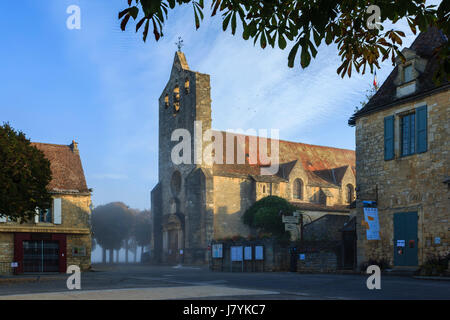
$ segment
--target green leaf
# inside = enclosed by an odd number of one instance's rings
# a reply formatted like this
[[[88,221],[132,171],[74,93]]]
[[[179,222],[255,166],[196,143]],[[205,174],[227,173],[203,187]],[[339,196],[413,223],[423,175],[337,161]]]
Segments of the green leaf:
[[[309,48],[311,52],[312,57],[314,57],[315,58],[317,54],[317,52],[316,48],[315,48],[313,43],[311,41],[307,42],[309,43]]]
[[[261,34],[260,43],[262,49],[264,49],[266,47],[267,43],[266,38],[264,30]]]
[[[319,33],[315,30],[313,31],[314,41],[317,47],[319,46],[321,42],[321,38]]]
[[[228,27],[228,25],[230,21],[232,14],[230,13],[231,14],[227,15],[223,21],[223,31],[226,31]]]
[[[306,68],[310,63],[311,59],[311,57],[306,47],[302,47],[301,58],[301,64],[302,68]]]
[[[294,66],[295,58],[297,54],[299,46],[300,46],[300,42],[297,42],[293,47],[290,52],[288,56],[288,66],[291,68],[295,67]]]
[[[119,11],[118,19],[120,19],[126,14],[129,12],[130,8],[128,8],[124,10],[120,12]]]
[[[243,28],[243,34],[242,36],[244,40],[248,40],[250,36],[250,28],[244,21]]]
[[[147,18],[143,17],[145,18],[143,18],[137,23],[136,28],[136,32],[138,32],[138,31]]]
[[[148,35],[149,25],[150,20],[148,19],[145,26],[143,34],[143,41],[146,42],[146,39]]]
[[[279,34],[278,39],[278,44],[279,48],[283,50],[284,49],[286,48],[287,44],[286,40],[283,35],[284,34]]]
[[[234,35],[236,30],[236,13],[233,13],[231,21],[232,34]]]
[[[121,26],[121,30],[124,31],[125,31],[127,23],[128,23],[130,16],[128,13],[123,19],[120,26]]]
[[[129,12],[130,16],[133,17],[133,18],[135,21],[138,15],[139,11],[139,9],[135,6],[132,7],[128,9],[130,9]]]

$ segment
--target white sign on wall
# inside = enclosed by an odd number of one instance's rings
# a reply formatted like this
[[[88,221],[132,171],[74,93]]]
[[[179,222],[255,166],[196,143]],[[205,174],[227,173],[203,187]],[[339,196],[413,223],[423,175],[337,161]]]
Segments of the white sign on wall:
[[[405,240],[397,240],[397,247],[405,247]]]
[[[292,224],[298,224],[299,220],[299,217],[297,216],[282,216],[282,221],[283,223]]]

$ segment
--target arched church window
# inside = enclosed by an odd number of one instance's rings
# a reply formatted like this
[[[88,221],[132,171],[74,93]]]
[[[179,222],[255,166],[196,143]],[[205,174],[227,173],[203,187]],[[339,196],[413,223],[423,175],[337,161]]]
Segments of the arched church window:
[[[296,180],[295,178],[293,189],[293,197],[296,199],[302,200],[303,198],[303,182],[301,179],[297,178]]]
[[[190,84],[189,79],[186,79],[185,82],[185,92],[188,93],[190,92]]]
[[[351,203],[353,201],[354,197],[354,189],[352,185],[350,184],[348,184],[347,187],[347,203]]]
[[[179,87],[180,86],[176,85],[173,91],[173,95],[174,99],[175,102],[179,102],[180,100],[180,92]]]
[[[170,184],[171,190],[173,195],[176,196],[180,193],[181,189],[182,178],[180,173],[179,171],[175,171],[172,175],[171,182],[171,186]]]
[[[174,106],[174,116],[179,112],[180,108],[180,90],[178,86],[178,85],[174,88],[173,92]]]
[[[169,96],[170,95],[166,94],[164,99],[165,107],[166,108],[170,107],[169,106]]]

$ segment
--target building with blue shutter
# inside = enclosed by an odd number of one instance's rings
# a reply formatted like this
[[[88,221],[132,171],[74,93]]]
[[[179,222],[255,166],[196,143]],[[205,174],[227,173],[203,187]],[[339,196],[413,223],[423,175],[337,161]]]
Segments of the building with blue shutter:
[[[450,191],[449,187],[450,141],[450,97],[448,75],[439,83],[434,82],[433,78],[439,65],[436,48],[448,46],[448,38],[439,30],[432,28],[428,31],[420,34],[410,47],[401,50],[405,60],[398,58],[394,69],[380,88],[364,107],[355,113],[348,123],[356,127],[356,157],[357,187],[356,217],[357,221],[357,253],[358,265],[371,259],[379,261],[385,259],[394,267],[416,268],[425,262],[428,257],[449,255],[450,243]]]
[[[77,265],[83,270],[89,269],[90,265],[91,243],[91,226],[90,222],[91,210],[91,191],[87,186],[77,143],[73,141],[71,145],[60,145],[41,143],[33,143],[31,144],[44,153],[45,157],[49,160],[52,173],[52,179],[48,187],[53,199],[52,207],[47,210],[41,210],[37,207],[34,221],[27,221],[22,223],[9,221],[5,218],[0,218],[0,273],[22,273],[61,272],[65,273],[68,265]]]

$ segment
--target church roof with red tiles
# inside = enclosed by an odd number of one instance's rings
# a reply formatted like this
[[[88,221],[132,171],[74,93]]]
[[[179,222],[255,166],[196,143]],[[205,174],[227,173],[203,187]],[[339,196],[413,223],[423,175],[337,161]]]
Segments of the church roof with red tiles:
[[[351,150],[293,142],[282,140],[273,140],[279,144],[279,169],[277,176],[286,179],[296,163],[299,162],[306,172],[307,172],[310,184],[322,186],[333,186],[340,185],[342,179],[347,169],[350,168],[354,175],[355,161],[355,152]],[[214,131],[214,134],[222,134],[224,147],[223,152],[223,164],[214,164],[213,171],[215,175],[260,175],[261,168],[270,164],[266,162],[258,157],[253,164],[249,152],[251,143],[250,140],[256,141],[256,145],[259,146],[260,137],[232,133],[221,131]],[[234,142],[235,155],[243,152],[246,160],[246,164],[236,164],[236,155],[234,164],[226,164],[226,153],[227,137],[232,137],[236,140]],[[272,143],[272,139],[267,138],[267,147],[270,155],[270,150]]]

